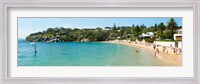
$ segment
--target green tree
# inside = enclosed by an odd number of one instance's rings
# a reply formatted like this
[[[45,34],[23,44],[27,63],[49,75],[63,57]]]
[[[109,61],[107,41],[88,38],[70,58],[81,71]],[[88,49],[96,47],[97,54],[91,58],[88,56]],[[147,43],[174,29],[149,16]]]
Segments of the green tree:
[[[162,21],[158,26],[159,34],[160,32],[160,37],[163,38],[163,31],[165,28],[165,26]]]
[[[115,22],[113,25],[113,30],[116,30],[117,28]]]
[[[163,38],[169,39],[173,38],[171,36],[171,31],[170,30],[166,30],[164,33]]]
[[[171,40],[174,40],[173,35],[174,37],[174,30],[177,29],[177,24],[173,18],[170,18],[169,22],[168,23],[168,27],[167,25],[168,28],[171,32]]]
[[[141,32],[141,29],[138,24],[135,28],[135,32],[138,37],[140,30]]]
[[[154,26],[155,30],[156,32],[157,30],[157,26],[156,22]]]
[[[133,28],[136,26],[133,24],[132,27]]]

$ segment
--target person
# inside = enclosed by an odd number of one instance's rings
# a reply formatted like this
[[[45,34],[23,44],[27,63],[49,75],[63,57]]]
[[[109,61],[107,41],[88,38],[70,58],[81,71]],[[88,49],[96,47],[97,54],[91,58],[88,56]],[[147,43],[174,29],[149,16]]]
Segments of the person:
[[[178,49],[176,49],[176,54],[177,56]]]
[[[153,45],[153,49],[155,50],[156,46],[157,45]]]
[[[166,47],[164,45],[163,48],[163,52],[165,52]]]
[[[156,52],[154,53],[155,55],[156,58]]]
[[[167,55],[168,53],[168,48],[167,50]]]
[[[179,52],[180,55],[182,51],[180,47]]]
[[[174,54],[177,54],[177,51],[174,47]]]
[[[175,48],[173,48],[174,53],[175,55]]]
[[[136,50],[136,53],[138,53],[138,50]]]
[[[159,53],[159,49],[157,47],[156,51]]]

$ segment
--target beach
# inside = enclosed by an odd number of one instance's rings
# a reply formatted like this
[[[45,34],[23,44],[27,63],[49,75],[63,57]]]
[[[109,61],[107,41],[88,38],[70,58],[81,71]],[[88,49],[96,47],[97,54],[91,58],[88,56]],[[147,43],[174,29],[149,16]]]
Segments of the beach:
[[[105,42],[111,43],[122,44],[138,48],[147,50],[148,51],[152,53],[152,55],[153,53],[155,57],[165,62],[167,66],[168,65],[177,66],[182,66],[182,52],[180,52],[180,50],[176,48],[171,47],[167,47],[160,45],[155,47],[155,50],[154,47],[155,45],[153,43],[149,43],[145,42],[146,43],[139,42],[135,42],[124,40],[115,40],[113,41],[107,41]],[[174,52],[174,48],[175,50],[177,52]],[[163,52],[163,48],[165,49]],[[139,51],[135,51],[133,52],[137,52]]]

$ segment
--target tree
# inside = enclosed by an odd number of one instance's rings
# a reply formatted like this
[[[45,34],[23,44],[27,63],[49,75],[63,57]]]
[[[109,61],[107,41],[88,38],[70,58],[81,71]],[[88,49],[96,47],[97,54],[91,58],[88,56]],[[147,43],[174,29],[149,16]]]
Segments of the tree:
[[[135,26],[133,23],[132,27],[134,28]]]
[[[163,31],[165,28],[165,26],[162,21],[158,26],[158,29],[160,33],[160,37],[163,38]]]
[[[138,24],[135,28],[136,35],[139,35],[139,33],[141,30]]]
[[[136,32],[136,28],[134,26],[131,30],[132,35],[134,35],[134,37],[135,37],[137,33]]]
[[[113,25],[113,30],[116,30],[117,28],[115,22]]]
[[[171,36],[171,31],[170,30],[166,30],[163,34],[164,34],[163,37],[164,38],[169,39],[173,38]]]
[[[155,30],[156,32],[157,30],[157,26],[156,22],[154,26]]]
[[[145,29],[147,27],[143,24],[141,25],[140,26],[141,30]]]
[[[168,28],[171,32],[171,40],[174,40],[173,35],[174,37],[174,31],[177,27],[177,24],[173,18],[170,18],[169,22],[168,23],[168,27],[167,25]]]

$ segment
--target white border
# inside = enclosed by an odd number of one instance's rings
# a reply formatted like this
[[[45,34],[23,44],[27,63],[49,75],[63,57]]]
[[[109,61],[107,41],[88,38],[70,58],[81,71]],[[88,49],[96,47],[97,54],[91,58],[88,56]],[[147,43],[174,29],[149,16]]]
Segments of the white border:
[[[10,33],[9,33],[11,45],[10,46],[9,67],[10,65],[9,70],[10,71],[9,76],[12,77],[193,77],[193,22],[193,13],[192,8],[137,8],[32,8],[34,9],[26,8],[10,8],[8,13],[9,17],[8,21]],[[130,67],[17,67],[17,17],[183,17],[183,53],[183,66],[181,67],[134,67],[136,66]]]

